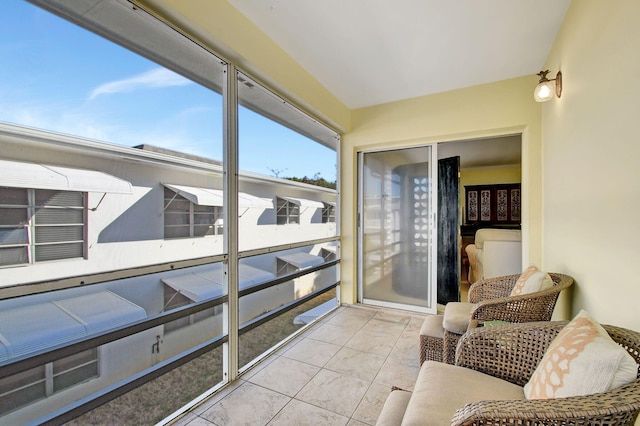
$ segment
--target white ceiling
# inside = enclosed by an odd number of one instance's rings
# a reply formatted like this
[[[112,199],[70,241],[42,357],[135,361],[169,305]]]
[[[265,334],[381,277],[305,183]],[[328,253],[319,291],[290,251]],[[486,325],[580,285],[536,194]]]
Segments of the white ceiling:
[[[570,2],[565,0],[228,0],[235,7],[286,51],[295,60],[348,107],[352,109],[523,76],[536,74],[543,66]]]
[[[511,166],[521,164],[521,136],[519,135],[501,137],[442,143],[438,144],[438,159],[460,156],[460,167],[464,169],[502,166]]]

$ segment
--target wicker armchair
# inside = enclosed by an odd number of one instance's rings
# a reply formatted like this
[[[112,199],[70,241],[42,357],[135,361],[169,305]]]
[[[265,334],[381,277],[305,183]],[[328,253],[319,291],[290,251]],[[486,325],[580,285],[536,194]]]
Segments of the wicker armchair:
[[[571,424],[592,425],[633,425],[640,411],[640,373],[634,382],[606,392],[584,396],[539,400],[481,401],[467,404],[457,410],[452,420],[452,425],[567,425]],[[523,387],[529,379],[542,358],[547,347],[558,333],[569,322],[565,321],[553,321],[480,328],[469,330],[460,341],[456,355],[456,365],[476,370],[510,382]],[[611,338],[627,350],[638,364],[640,362],[640,333],[618,327],[603,325]]]
[[[560,292],[573,284],[573,279],[569,276],[557,273],[549,273],[554,284],[551,288],[536,292],[514,296],[509,296],[520,275],[510,275],[482,280],[475,283],[470,287],[468,297],[470,302],[473,306],[470,314],[468,328],[474,328],[486,321],[503,321],[511,323],[520,323],[542,321],[550,321]],[[447,330],[445,325],[443,344],[443,361],[450,364],[454,362],[456,346],[462,333]]]

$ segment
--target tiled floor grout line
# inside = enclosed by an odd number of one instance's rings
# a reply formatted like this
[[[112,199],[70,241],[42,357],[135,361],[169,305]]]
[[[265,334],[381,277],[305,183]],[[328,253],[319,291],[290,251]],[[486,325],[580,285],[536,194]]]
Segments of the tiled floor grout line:
[[[300,388],[286,405],[280,410],[279,410],[278,414],[274,415],[265,426],[268,426],[277,416],[281,412],[294,400],[307,404],[312,405],[316,407],[321,409],[325,409],[325,408],[300,400],[296,399],[296,397],[308,383],[310,383],[325,367],[319,367],[318,371],[311,377],[309,379],[305,385]],[[309,339],[309,336],[304,336],[301,340]],[[295,360],[293,361],[304,362],[304,361]],[[313,365],[308,363],[304,363],[308,365]],[[284,352],[282,356],[284,357]],[[334,414],[339,414],[338,412]],[[313,340],[315,339],[310,339]]]
[[[280,413],[294,400],[317,407],[317,408],[325,410],[330,411],[323,407],[304,401],[297,399],[296,398],[308,383],[310,383],[318,374],[324,370],[326,365],[333,357],[332,357],[321,367],[319,367],[317,372],[307,380],[307,383],[298,390],[293,396],[285,395],[291,399],[276,413],[272,417],[266,424],[265,426],[268,426],[278,415]],[[299,341],[295,342],[294,346],[301,343],[302,341],[307,339],[316,341],[324,343],[328,343],[321,340],[315,339],[311,337],[311,334],[319,328],[320,326],[328,324],[329,319],[327,319],[327,322],[320,322],[316,327],[312,327],[307,330],[301,335]],[[312,366],[317,367],[317,366],[306,362],[291,358],[287,358],[285,354],[288,350],[277,356],[282,357],[306,364]],[[333,318],[339,314],[335,314],[330,317]],[[273,390],[274,389],[264,388],[276,392],[278,392]],[[338,345],[342,348],[346,346],[343,345]],[[340,416],[340,413],[334,413]],[[352,416],[347,418],[351,420]],[[251,379],[249,377],[248,381]],[[335,353],[339,352],[339,350]]]
[[[347,424],[352,421],[354,416],[358,410],[358,409],[363,402],[375,382],[375,379],[379,373],[381,367],[379,367],[378,370],[369,383],[366,390],[358,402],[355,406],[352,413],[350,415]],[[375,317],[375,315],[370,318],[367,321],[363,326],[358,329],[354,335],[359,331]],[[347,347],[346,346],[347,341],[343,347]],[[360,420],[355,419],[359,422]],[[361,422],[364,423],[366,422]]]
[[[342,375],[342,373],[337,372],[326,367],[327,364],[339,353],[341,349],[348,348],[347,344],[356,334],[364,328],[375,315],[366,321],[363,325],[359,327],[347,341],[341,345],[337,345],[341,347],[330,359],[325,362],[323,366],[319,368],[319,369],[307,382],[307,384],[311,382],[322,370],[327,370]],[[374,382],[375,376],[368,384],[367,390],[362,397],[355,406],[349,416],[344,416],[347,417],[347,424],[353,419],[353,416],[356,412],[359,406],[365,398],[367,393],[370,389]],[[307,404],[316,406],[316,407],[324,410],[331,411],[323,407],[304,401],[299,400],[297,401],[303,402]],[[303,339],[308,339],[317,341],[321,342],[323,341],[315,339],[311,336],[312,332],[308,336],[304,336]],[[292,400],[296,399],[296,396],[304,389],[304,385],[296,394],[292,399]],[[341,314],[339,312],[331,317],[332,319]],[[329,324],[329,320],[322,325],[328,325],[326,324],[333,325]],[[336,414],[341,415],[340,413],[333,412]],[[379,369],[376,373],[376,377],[379,371]],[[366,353],[362,351],[358,352]],[[318,326],[315,331],[319,328]],[[328,343],[327,341],[323,343]]]
[[[366,391],[355,407],[349,418],[349,421],[354,420],[353,416],[355,415],[358,409],[365,399],[366,397],[372,389],[373,385],[376,383],[376,379],[378,376],[382,367],[383,367],[389,356],[391,352],[385,358],[384,362],[381,365],[377,370],[371,381],[370,381]],[[356,420],[360,422],[365,424],[370,425],[370,423],[357,419]]]
[[[371,390],[373,386],[376,382],[376,379],[380,373],[381,370],[385,364],[390,358],[393,351],[393,348],[389,352],[385,357],[384,360],[369,383],[367,390],[359,400],[349,418],[350,421],[354,420],[353,416],[357,413],[358,409],[365,399],[367,395]],[[396,339],[393,347],[395,347],[395,346],[408,325],[408,322],[403,329],[403,330]],[[362,330],[369,322],[377,316],[374,314],[358,331]],[[355,419],[360,422],[367,423],[358,419]],[[342,347],[346,347],[346,345]]]
[[[294,405],[299,404],[305,404],[327,413],[345,418],[347,425],[356,424],[371,425],[372,417],[367,418],[366,411],[370,406],[379,406],[379,400],[375,393],[381,391],[376,389],[376,385],[383,385],[387,387],[388,383],[379,383],[379,379],[385,380],[385,376],[380,377],[382,370],[386,368],[386,379],[394,380],[393,375],[389,378],[389,366],[397,361],[406,361],[407,365],[413,364],[408,357],[404,357],[402,352],[407,346],[406,341],[401,349],[398,345],[403,344],[402,340],[406,333],[415,334],[417,347],[418,329],[412,324],[417,315],[413,313],[381,309],[359,308],[349,311],[350,307],[342,307],[335,312],[320,320],[316,325],[309,328],[273,353],[263,366],[255,365],[245,377],[239,377],[240,383],[215,402],[209,405],[197,414],[193,413],[192,422],[194,417],[201,419],[200,424],[218,425],[203,415],[227,399],[244,386],[255,386],[267,392],[277,394],[288,399],[285,404],[274,412],[269,412],[269,419],[264,418],[264,425],[271,425],[287,409],[295,410]],[[351,413],[338,412],[324,406],[298,398],[303,390],[324,372],[334,374],[345,379],[358,380],[366,388],[352,408],[348,405],[342,408],[349,407]],[[374,320],[388,324],[392,333],[381,332],[378,338],[382,338],[383,347],[385,339],[393,340],[389,350],[381,359],[379,365],[374,365],[375,373],[368,376],[367,371],[374,371],[365,369],[353,374],[348,374],[348,370],[336,371],[330,368],[332,360],[339,356],[345,357],[341,360],[349,360],[351,356],[350,352],[340,355],[346,349],[363,355],[364,360],[367,356],[376,357],[382,355],[367,345],[362,346],[362,340],[353,340],[358,338],[362,339],[362,335],[358,336],[362,332],[372,332],[374,335],[381,324],[371,321]],[[267,370],[270,366],[274,368],[279,360],[286,360],[307,365],[318,369],[311,375],[304,378],[304,382],[297,382],[299,387],[292,396],[276,389],[283,389],[281,384],[275,387],[267,385],[269,374]],[[305,343],[313,348],[314,341],[324,345],[338,347],[325,361],[320,355],[321,365],[292,357],[285,355],[297,346]],[[326,342],[328,334],[319,334],[313,338],[314,333],[319,333],[323,326],[342,328],[343,333],[350,336],[344,342],[341,336],[338,343]],[[310,349],[301,346],[297,357]],[[363,406],[368,396],[375,401]],[[308,389],[307,396],[313,395],[313,387]],[[359,321],[363,321],[358,327],[350,328]],[[258,379],[261,372],[265,372],[266,376]],[[334,368],[341,363],[340,359],[334,364]],[[343,328],[340,324],[351,324]],[[363,374],[368,377],[363,379]],[[249,392],[249,388],[243,391]],[[413,327],[417,329],[412,332]],[[402,325],[401,329],[397,325]],[[263,382],[266,377],[267,382]]]

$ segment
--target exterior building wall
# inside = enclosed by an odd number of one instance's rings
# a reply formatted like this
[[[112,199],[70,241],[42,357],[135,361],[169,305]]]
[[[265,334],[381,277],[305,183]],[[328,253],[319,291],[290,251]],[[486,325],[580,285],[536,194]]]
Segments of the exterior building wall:
[[[81,384],[70,387],[22,408],[0,417],[0,423],[9,425],[28,424],[36,418],[44,416],[61,407],[102,389],[111,384],[128,377],[145,368],[150,367],[154,364],[147,342],[155,341],[156,329],[149,329],[142,333],[122,339],[100,347],[98,353],[100,377],[88,381]],[[136,364],[129,361],[133,359],[137,360]]]
[[[82,139],[74,139],[75,146],[60,143],[55,135],[44,132],[39,135],[50,140],[35,139],[31,137],[6,137],[0,134],[1,159],[101,171],[132,183],[132,194],[115,194],[89,193],[87,219],[87,259],[64,259],[64,267],[57,261],[15,266],[0,269],[0,287],[54,280],[71,276],[78,276],[216,255],[223,253],[223,235],[194,238],[164,239],[164,183],[222,189],[220,169],[206,169],[207,165],[202,163],[194,167],[175,162],[167,155],[154,155],[132,148],[123,149],[130,158],[124,159],[109,151],[110,146],[102,146],[103,152],[83,150]],[[321,223],[321,209],[301,207],[300,224],[277,225],[275,209],[253,208],[241,209],[239,243],[241,250],[254,249],[336,236],[336,223]],[[241,178],[241,191],[273,201],[277,195],[336,203],[336,191],[279,179],[244,174]]]
[[[20,288],[24,288],[24,297],[0,298],[0,312],[69,299],[108,290],[144,309],[147,318],[168,311],[165,293],[168,280],[187,276],[220,273],[220,284],[212,282],[212,289],[219,289],[220,297],[226,293],[222,283],[221,264],[207,264],[111,280],[90,285],[82,285],[87,275],[207,257],[223,253],[223,235],[173,239],[164,239],[164,222],[165,184],[222,189],[221,172],[217,166],[205,163],[184,161],[172,156],[116,146],[9,125],[0,125],[0,159],[100,171],[132,183],[132,194],[89,192],[86,225],[87,257],[0,267],[0,295],[5,288],[20,296]],[[181,328],[169,329],[164,325],[101,346],[98,351],[99,376],[75,385],[0,417],[0,422],[25,423],[223,334],[224,317],[220,306],[213,314]],[[321,208],[300,206],[300,224],[276,225],[276,209],[263,207],[240,207],[238,240],[241,250],[250,250],[336,237],[336,223],[323,223]],[[292,301],[334,284],[338,279],[337,265],[278,284],[239,299],[239,321],[241,325]],[[337,191],[270,177],[244,174],[240,178],[241,192],[275,202],[278,196],[335,204]],[[241,259],[241,266],[256,268],[277,277],[278,256],[302,253],[313,256],[319,261],[324,254],[322,249],[335,243],[322,243],[273,252],[269,250]],[[76,276],[69,288],[47,292],[50,282]],[[41,291],[30,295],[35,285]]]

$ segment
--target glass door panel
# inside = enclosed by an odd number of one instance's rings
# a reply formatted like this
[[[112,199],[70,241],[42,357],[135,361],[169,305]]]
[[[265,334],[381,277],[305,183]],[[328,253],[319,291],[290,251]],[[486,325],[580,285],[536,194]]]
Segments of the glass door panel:
[[[365,303],[403,308],[435,313],[436,307],[434,270],[435,262],[434,190],[435,170],[433,166],[434,146],[420,147],[364,153],[360,153],[359,248],[359,278],[360,300]]]

